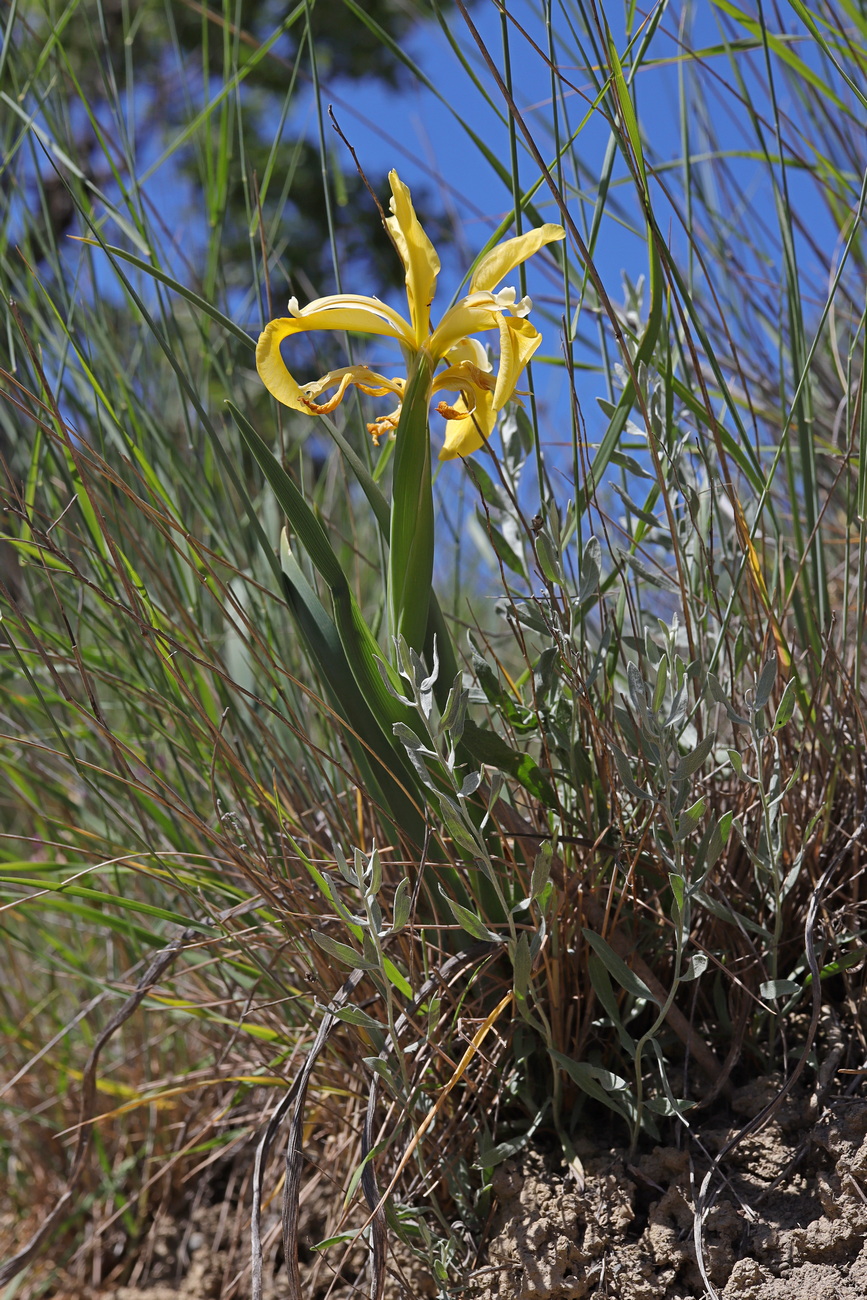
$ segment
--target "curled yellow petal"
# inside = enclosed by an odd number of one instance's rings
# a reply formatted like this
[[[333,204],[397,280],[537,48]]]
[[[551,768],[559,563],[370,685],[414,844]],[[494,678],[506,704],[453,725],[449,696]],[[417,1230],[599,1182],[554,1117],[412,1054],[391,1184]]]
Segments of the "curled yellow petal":
[[[367,429],[372,438],[374,446],[379,447],[379,441],[381,437],[386,436],[393,437],[398,426],[402,407],[398,406],[394,411],[378,418],[374,421],[367,424]]]
[[[319,379],[300,386],[302,399],[307,407],[319,414],[328,413],[338,406],[348,386],[353,385],[372,396],[381,396],[391,393],[402,397],[405,387],[405,380],[401,378],[389,379],[362,364],[356,364],[328,372]],[[338,392],[324,404],[320,406],[316,401],[320,394],[337,385]]]
[[[277,320],[270,323],[260,336],[256,351],[257,370],[268,391],[280,402],[290,408],[308,415],[329,414],[342,400],[348,386],[354,385],[373,395],[392,393],[402,396],[405,385],[404,379],[389,379],[363,365],[354,365],[329,372],[317,380],[299,384],[286,367],[280,349],[280,342],[291,333],[298,333],[297,329],[284,329],[284,325],[295,325],[295,320]],[[321,394],[334,387],[338,390],[330,399],[322,403],[316,400]]]
[[[268,390],[278,401],[294,410],[310,413],[299,385],[287,369],[280,351],[280,344],[291,332],[298,332],[293,328],[294,322],[282,319],[276,319],[268,324],[260,335],[256,349],[256,364],[259,375]]]
[[[313,396],[308,396],[302,399],[305,403],[309,413],[315,415],[331,414],[342,401],[347,388],[353,382],[350,374],[344,374],[339,381],[336,393],[324,403],[318,403]]]
[[[286,333],[314,330],[340,330],[384,336],[390,336],[410,346],[414,346],[411,326],[393,308],[373,297],[346,294],[330,296],[315,300],[301,310],[294,299],[289,303],[290,316],[281,320],[290,327]]]
[[[500,359],[493,399],[493,409],[498,412],[512,396],[521,374],[540,344],[542,336],[527,319],[501,315],[499,320],[500,338]]]
[[[390,205],[393,215],[387,219],[387,224],[405,269],[405,280],[413,337],[413,347],[418,349],[430,334],[430,309],[435,293],[436,281],[440,268],[440,260],[415,213],[409,189],[399,178],[396,171],[388,173],[392,196]]]
[[[565,229],[558,224],[547,223],[534,230],[502,242],[494,247],[479,263],[471,279],[470,293],[480,290],[492,290],[512,270],[548,244],[565,238]]]

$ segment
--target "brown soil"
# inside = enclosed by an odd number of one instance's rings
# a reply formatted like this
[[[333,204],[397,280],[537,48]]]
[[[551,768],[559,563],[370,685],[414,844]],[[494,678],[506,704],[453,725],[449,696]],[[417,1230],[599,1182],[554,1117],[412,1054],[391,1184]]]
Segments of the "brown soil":
[[[700,1126],[700,1139],[639,1154],[632,1161],[624,1149],[601,1150],[587,1141],[577,1149],[584,1173],[566,1175],[535,1151],[505,1162],[493,1173],[494,1209],[485,1257],[460,1290],[461,1300],[577,1300],[594,1295],[612,1300],[702,1300],[708,1294],[697,1266],[693,1241],[693,1206],[711,1159],[746,1120],[758,1113],[774,1089],[767,1083],[744,1088],[734,1097],[735,1126]],[[866,1300],[867,1288],[867,1101],[842,1098],[828,1105],[818,1122],[809,1123],[809,1102],[786,1102],[770,1125],[739,1143],[724,1161],[704,1227],[705,1263],[719,1300]],[[60,1300],[222,1300],[250,1295],[244,1247],[247,1211],[236,1198],[234,1204],[193,1204],[186,1216],[163,1215],[152,1227],[130,1280],[138,1285],[55,1285],[39,1293]],[[302,1281],[306,1300],[366,1300],[369,1294],[364,1250],[333,1247],[325,1257],[309,1249],[334,1229],[335,1189],[327,1179],[314,1179],[306,1185],[301,1207]],[[438,1292],[400,1243],[390,1263],[386,1300],[422,1300]],[[279,1220],[275,1202],[263,1222],[266,1300],[282,1300],[286,1286],[279,1255]]]
[[[498,1204],[486,1266],[476,1273],[465,1295],[476,1300],[574,1300],[597,1295],[616,1300],[699,1300],[708,1294],[697,1266],[693,1238],[693,1205],[709,1164],[684,1148],[659,1147],[631,1162],[622,1150],[601,1154],[588,1143],[579,1151],[584,1167],[583,1188],[549,1171],[535,1153],[503,1164],[494,1174]],[[705,1264],[721,1300],[865,1300],[867,1291],[867,1102],[842,1099],[829,1108],[826,1116],[806,1132],[795,1107],[784,1108],[777,1122],[739,1143],[722,1164],[728,1179],[707,1215],[704,1228]],[[744,1115],[756,1114],[767,1098],[753,1086],[734,1098]],[[701,1144],[711,1158],[720,1150],[733,1131],[702,1129]]]

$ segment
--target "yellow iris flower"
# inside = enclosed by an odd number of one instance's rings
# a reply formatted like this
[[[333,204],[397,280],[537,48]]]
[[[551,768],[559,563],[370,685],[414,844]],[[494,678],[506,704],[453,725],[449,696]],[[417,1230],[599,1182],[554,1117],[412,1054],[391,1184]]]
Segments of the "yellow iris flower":
[[[311,416],[331,413],[352,385],[374,396],[393,394],[402,402],[407,382],[403,377],[388,378],[361,364],[344,367],[305,384],[297,383],[282,360],[281,343],[292,335],[314,330],[336,330],[395,338],[401,345],[409,368],[411,358],[426,349],[435,368],[444,362],[446,368],[434,374],[430,395],[444,391],[459,394],[453,405],[441,400],[436,409],[447,421],[441,460],[472,454],[492,432],[497,414],[514,393],[521,374],[541,342],[541,336],[527,318],[533,303],[526,297],[517,302],[514,288],[497,288],[506,275],[547,244],[565,238],[564,228],[550,223],[499,244],[479,261],[466,295],[447,311],[434,331],[429,318],[441,261],[415,213],[409,189],[393,170],[388,174],[392,195],[387,226],[404,267],[409,320],[375,297],[341,293],[317,299],[301,309],[294,297],[289,304],[290,316],[270,321],[258,340],[256,355],[258,373],[272,395],[288,407]],[[472,334],[492,330],[499,332],[499,361],[496,376],[482,344]],[[401,404],[395,410],[367,426],[375,440],[397,428]],[[322,403],[318,399],[331,388],[337,390]]]

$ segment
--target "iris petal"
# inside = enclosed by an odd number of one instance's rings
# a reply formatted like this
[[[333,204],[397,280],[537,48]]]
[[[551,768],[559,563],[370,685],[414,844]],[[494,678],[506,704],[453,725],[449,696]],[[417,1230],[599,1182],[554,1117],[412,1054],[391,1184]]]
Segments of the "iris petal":
[[[485,390],[479,390],[476,394],[476,405],[472,413],[456,418],[449,418],[446,422],[445,441],[438,458],[442,461],[470,455],[481,447],[492,432],[495,424],[495,413],[492,406],[492,394]],[[454,410],[460,412],[468,408],[462,396],[455,404]]]
[[[284,405],[307,415],[325,413],[339,404],[347,385],[352,384],[373,395],[383,395],[390,392],[402,396],[405,384],[403,379],[389,379],[363,365],[353,365],[329,372],[320,378],[302,385],[298,383],[288,370],[280,353],[280,342],[291,333],[280,329],[287,322],[278,319],[265,328],[257,345],[256,358],[258,373],[269,392]],[[334,386],[338,387],[337,398],[320,405],[316,400],[321,394]]]
[[[293,311],[290,302],[290,316],[280,319],[288,326],[287,333],[320,329],[337,330],[391,336],[410,346],[414,346],[411,326],[396,311],[377,299],[356,295],[333,295],[312,302],[302,309]]]
[[[448,351],[447,360],[452,366],[461,364],[463,362],[469,362],[480,370],[490,372],[492,367],[485,348],[476,338],[464,338]]]
[[[464,337],[497,328],[500,311],[495,295],[488,291],[467,295],[446,312],[430,340],[429,348],[436,359],[444,358]]]
[[[300,390],[305,398],[310,399],[318,396],[329,388],[348,382],[374,396],[380,396],[392,393],[402,396],[405,389],[405,380],[398,378],[390,379],[362,364],[355,364],[329,372],[319,379],[303,385]]]
[[[500,359],[493,399],[494,410],[499,411],[512,396],[521,374],[541,342],[541,335],[528,320],[509,316],[501,316],[499,321],[500,335]]]
[[[435,292],[437,276],[440,269],[440,260],[416,215],[408,188],[393,169],[389,174],[389,181],[392,191],[391,210],[394,215],[387,219],[387,224],[404,266],[407,296],[414,337],[413,346],[419,348],[430,333],[430,310]]]
[[[534,230],[502,242],[494,247],[479,263],[471,279],[470,293],[480,290],[492,290],[512,270],[548,244],[566,238],[563,226],[547,223]]]
[[[313,330],[340,330],[392,337],[406,344],[409,327],[399,315],[374,299],[341,295],[318,300],[302,311],[289,317],[275,319],[266,326],[259,338],[256,350],[257,371],[266,387],[278,401],[293,409],[311,414],[308,402],[310,385],[300,386],[287,369],[279,347],[287,337]]]
[[[278,319],[269,323],[258,339],[256,351],[256,364],[259,375],[268,391],[279,401],[292,409],[310,414],[305,404],[300,387],[286,367],[280,352],[280,342],[292,331],[282,328],[291,322]]]

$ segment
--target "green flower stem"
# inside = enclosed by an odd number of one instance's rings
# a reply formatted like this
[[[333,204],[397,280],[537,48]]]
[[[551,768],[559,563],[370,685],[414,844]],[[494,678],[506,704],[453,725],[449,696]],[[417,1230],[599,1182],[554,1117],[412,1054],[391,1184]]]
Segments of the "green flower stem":
[[[409,646],[419,654],[423,651],[427,632],[434,557],[434,521],[431,470],[431,455],[428,412],[433,374],[433,360],[427,349],[421,349],[413,360],[396,435],[392,506],[391,510],[388,585],[388,603],[392,638],[403,636]]]

